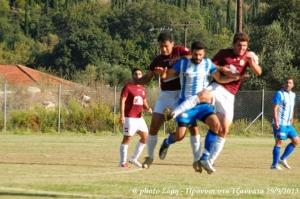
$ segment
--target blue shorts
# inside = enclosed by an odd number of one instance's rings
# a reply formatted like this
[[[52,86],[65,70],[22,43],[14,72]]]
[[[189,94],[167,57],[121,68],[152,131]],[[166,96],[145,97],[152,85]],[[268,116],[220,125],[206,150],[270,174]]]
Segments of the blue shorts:
[[[280,125],[278,130],[274,128],[274,125],[272,125],[273,127],[274,138],[277,139],[277,138],[281,140],[286,140],[288,138],[294,138],[298,136],[297,132],[296,131],[292,125],[285,126],[281,125]]]
[[[183,113],[182,113],[176,117],[176,121],[177,123],[181,123],[190,124],[194,126],[197,124],[197,120],[200,120],[205,123],[205,120],[209,115],[214,114],[215,114],[215,112],[213,108],[210,104],[206,103],[202,103],[197,105],[191,109],[186,111]]]

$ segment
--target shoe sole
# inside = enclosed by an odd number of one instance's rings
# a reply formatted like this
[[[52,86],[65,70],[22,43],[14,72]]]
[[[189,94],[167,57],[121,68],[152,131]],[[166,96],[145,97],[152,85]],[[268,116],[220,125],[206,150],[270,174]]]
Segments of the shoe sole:
[[[288,169],[292,168],[291,167],[287,165],[280,161],[277,162],[282,165],[284,167]]]
[[[163,150],[162,153],[159,154],[160,159],[163,160],[164,160],[167,154],[168,148],[167,148]]]
[[[193,163],[193,167],[196,173],[197,172],[202,173],[202,167],[200,162],[199,164],[195,162]]]
[[[143,168],[148,169],[150,166],[154,161],[153,159],[151,163],[145,163],[146,161],[143,162],[142,167]]]
[[[213,174],[211,173],[215,172],[217,171],[212,171],[209,169],[205,167],[207,166],[203,163],[202,162],[201,160],[200,162],[204,170],[206,170],[208,174]]]
[[[128,162],[138,167],[143,168],[142,164],[138,165],[138,164],[132,161],[130,161]]]

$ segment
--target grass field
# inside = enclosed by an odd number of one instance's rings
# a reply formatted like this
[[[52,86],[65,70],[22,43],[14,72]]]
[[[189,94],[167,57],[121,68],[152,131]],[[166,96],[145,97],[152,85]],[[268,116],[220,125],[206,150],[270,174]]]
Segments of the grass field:
[[[131,165],[130,169],[118,168],[119,158],[119,145],[123,136],[67,135],[19,135],[0,133],[0,198],[110,198],[218,198],[300,198],[300,149],[296,149],[293,154],[289,157],[288,161],[292,169],[279,171],[269,169],[272,158],[273,138],[261,138],[232,137],[228,138],[223,151],[216,162],[216,167],[217,172],[210,175],[205,172],[196,174],[192,167],[192,155],[188,137],[175,145],[172,145],[165,160],[160,160],[157,155],[153,165],[148,169],[141,169]],[[129,155],[131,155],[138,137],[134,136],[129,149]],[[157,154],[160,144],[165,136],[160,136],[156,150]],[[141,162],[146,155],[146,147],[141,156]]]

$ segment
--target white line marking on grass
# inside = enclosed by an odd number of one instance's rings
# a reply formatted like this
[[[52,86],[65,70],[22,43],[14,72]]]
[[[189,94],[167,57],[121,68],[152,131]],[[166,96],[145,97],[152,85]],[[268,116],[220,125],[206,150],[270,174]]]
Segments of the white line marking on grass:
[[[1,187],[0,186],[0,190],[3,191],[10,191],[19,193],[20,192],[24,192],[28,194],[36,195],[40,195],[57,196],[65,196],[72,197],[89,198],[93,198],[97,197],[98,198],[102,197],[102,196],[90,194],[81,194],[77,193],[59,192],[48,191],[38,190],[29,189],[19,188]]]
[[[139,169],[130,170],[107,172],[93,173],[89,173],[75,174],[71,174],[55,175],[47,175],[27,176],[17,176],[15,177],[22,178],[39,178],[48,177],[46,178],[53,177],[72,177],[77,176],[75,177],[82,176],[91,176],[108,175],[121,174],[132,173],[144,170],[141,168],[137,168]],[[6,176],[1,176],[4,177]],[[8,175],[7,177],[9,177]]]

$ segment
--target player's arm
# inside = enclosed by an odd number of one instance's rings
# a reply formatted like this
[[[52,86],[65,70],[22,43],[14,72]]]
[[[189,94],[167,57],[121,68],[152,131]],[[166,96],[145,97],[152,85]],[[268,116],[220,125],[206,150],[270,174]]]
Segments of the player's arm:
[[[145,75],[138,79],[125,79],[124,82],[125,85],[130,85],[134,84],[139,85],[143,85],[149,83],[153,78],[155,76],[155,72],[151,70],[148,70],[148,71]]]
[[[120,118],[119,122],[122,126],[125,122],[125,112],[124,114],[125,110],[125,102],[127,98],[126,97],[122,97],[121,95],[120,102]]]
[[[278,119],[277,115],[278,117],[278,112],[279,104],[274,104],[273,107],[273,112],[274,126],[275,129],[279,129],[279,125],[278,121],[277,117]]]
[[[292,125],[294,120],[294,118],[293,120],[294,116],[294,107],[292,110],[291,118],[290,121]]]
[[[234,81],[240,80],[244,78],[249,77],[249,75],[247,74],[240,76],[241,75],[237,76],[222,76],[221,73],[220,73],[217,71],[211,74],[211,76],[219,83],[228,83]]]
[[[176,70],[173,68],[168,69],[165,67],[166,68],[160,67],[155,67],[155,73],[156,73],[161,76],[159,77],[162,79],[167,79],[171,77],[177,76]]]
[[[143,102],[143,109],[147,111],[148,113],[152,114],[152,110],[149,106],[146,99],[144,99]]]
[[[247,52],[246,57],[247,55],[248,62],[252,71],[257,75],[261,75],[262,74],[262,70],[260,66],[258,65],[258,61],[257,61],[258,59],[256,55],[254,54],[256,53],[251,52]]]
[[[169,62],[170,66],[174,65],[178,60],[183,59],[188,59],[192,58],[191,54],[186,54],[188,55],[184,55],[171,59]]]

